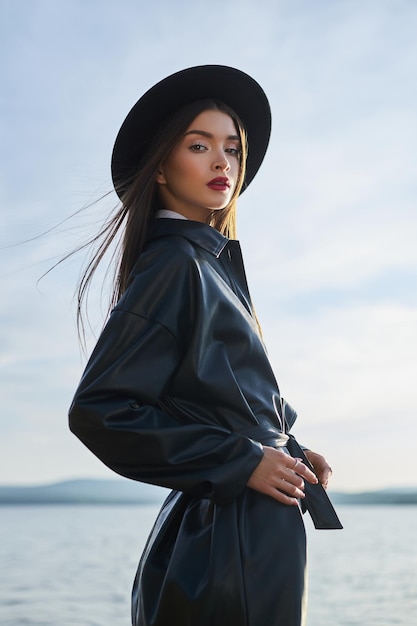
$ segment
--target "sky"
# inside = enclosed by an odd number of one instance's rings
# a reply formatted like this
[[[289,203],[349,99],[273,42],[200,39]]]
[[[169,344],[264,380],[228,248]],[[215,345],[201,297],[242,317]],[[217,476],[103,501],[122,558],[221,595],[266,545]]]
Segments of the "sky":
[[[331,489],[350,491],[417,485],[416,424],[417,400],[417,213],[416,209],[417,83],[417,3],[411,0],[188,0],[149,2],[137,0],[0,0],[0,399],[0,484],[38,484],[83,477],[110,478],[115,476],[68,431],[67,411],[86,362],[78,343],[73,295],[85,257],[78,255],[38,280],[58,259],[88,237],[117,203],[114,192],[71,220],[67,217],[111,190],[110,155],[119,126],[135,101],[152,85],[169,74],[189,66],[215,63],[234,66],[250,74],[262,85],[270,101],[274,121],[270,147],[261,170],[239,202],[239,233],[251,292],[282,395],[298,410],[295,432],[300,442],[325,455],[334,470]],[[97,334],[101,328],[103,311],[98,295],[91,300],[91,323]],[[96,339],[89,335],[88,351]]]

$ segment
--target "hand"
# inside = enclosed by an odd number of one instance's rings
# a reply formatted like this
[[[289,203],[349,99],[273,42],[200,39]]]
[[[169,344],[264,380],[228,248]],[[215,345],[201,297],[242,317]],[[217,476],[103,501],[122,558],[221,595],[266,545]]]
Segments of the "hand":
[[[272,447],[263,446],[264,454],[262,460],[255,469],[248,481],[247,486],[259,492],[270,496],[280,502],[289,505],[298,505],[298,499],[304,497],[304,480],[314,484],[318,482],[317,477],[300,459],[296,459],[281,451]]]
[[[316,474],[320,482],[325,489],[327,489],[329,479],[332,474],[332,470],[325,458],[321,455],[317,453],[310,450],[305,450],[304,452],[307,458],[313,467]]]

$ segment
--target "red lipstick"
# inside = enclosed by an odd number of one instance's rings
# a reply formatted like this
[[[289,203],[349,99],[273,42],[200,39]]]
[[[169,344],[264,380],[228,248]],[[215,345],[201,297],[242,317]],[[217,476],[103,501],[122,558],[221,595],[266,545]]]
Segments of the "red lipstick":
[[[207,186],[211,189],[219,191],[225,191],[229,189],[230,187],[230,182],[228,178],[226,177],[217,177],[213,179],[208,183],[207,182]]]

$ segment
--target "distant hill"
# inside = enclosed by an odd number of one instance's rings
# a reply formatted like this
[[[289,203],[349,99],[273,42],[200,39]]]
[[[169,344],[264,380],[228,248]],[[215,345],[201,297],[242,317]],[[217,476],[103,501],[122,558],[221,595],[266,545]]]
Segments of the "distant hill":
[[[161,504],[168,493],[169,490],[126,479],[105,480],[79,479],[38,486],[0,486],[0,505],[13,504],[153,504]],[[393,505],[417,505],[417,487],[415,488],[394,488],[376,491],[354,493],[330,492],[331,501],[336,505],[357,505],[361,504],[378,505],[388,504]]]
[[[128,504],[158,504],[162,502],[169,490],[126,479],[107,480],[79,479],[38,486],[0,486],[0,504]]]
[[[362,505],[366,504],[373,505],[381,505],[385,504],[396,505],[417,505],[417,487],[411,488],[392,488],[381,490],[363,492],[349,493],[330,493],[331,498],[333,503],[338,504]]]

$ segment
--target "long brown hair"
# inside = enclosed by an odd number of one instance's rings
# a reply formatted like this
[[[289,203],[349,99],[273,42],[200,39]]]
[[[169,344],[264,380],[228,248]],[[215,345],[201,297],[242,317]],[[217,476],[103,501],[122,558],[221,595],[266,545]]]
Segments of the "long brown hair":
[[[113,247],[109,267],[114,263],[114,269],[108,314],[118,301],[126,289],[129,277],[136,261],[146,242],[150,224],[157,209],[162,208],[155,179],[160,166],[182,137],[193,120],[202,112],[208,110],[217,110],[227,113],[232,118],[241,142],[240,170],[237,184],[230,202],[223,210],[213,212],[208,223],[228,238],[236,238],[236,202],[244,182],[247,151],[246,134],[243,125],[235,112],[222,102],[214,100],[200,100],[189,104],[177,111],[159,131],[153,139],[145,155],[134,174],[123,182],[124,193],[121,198],[121,203],[100,230],[98,234],[87,242],[82,248],[92,246],[92,253],[78,284],[77,293],[77,321],[80,337],[84,337],[85,326],[83,312],[86,308],[89,290],[95,273],[107,253]]]

